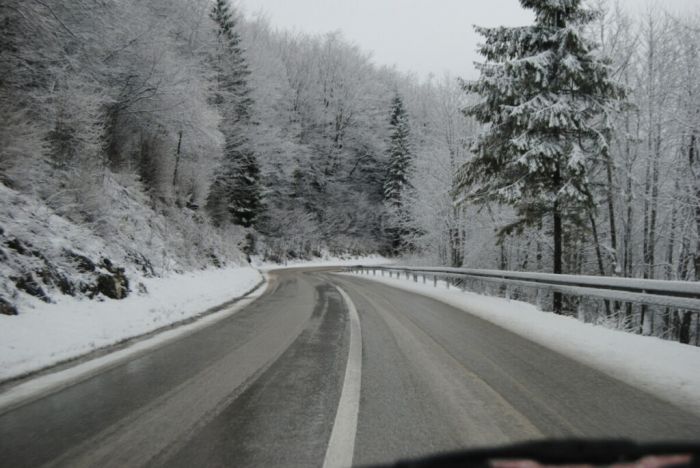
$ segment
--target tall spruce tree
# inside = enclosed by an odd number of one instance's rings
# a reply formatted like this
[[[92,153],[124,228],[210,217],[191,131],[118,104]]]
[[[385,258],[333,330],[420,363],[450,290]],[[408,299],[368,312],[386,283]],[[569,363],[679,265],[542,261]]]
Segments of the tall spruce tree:
[[[553,247],[553,273],[562,273],[562,249],[563,229],[580,224],[586,213],[596,208],[588,187],[587,173],[593,161],[607,151],[609,130],[607,114],[624,95],[624,90],[610,79],[610,61],[597,53],[597,44],[585,36],[582,28],[595,19],[597,12],[584,8],[581,0],[521,0],[522,7],[535,11],[534,25],[519,27],[475,28],[486,40],[478,49],[487,62],[477,65],[481,75],[477,81],[464,84],[465,91],[481,95],[481,102],[464,110],[466,114],[485,124],[485,129],[472,147],[473,158],[459,169],[458,190],[465,201],[482,202],[494,201],[514,207],[518,220],[499,231],[501,237],[524,227],[551,220]],[[553,310],[560,314],[562,306],[561,295],[555,292]]]
[[[207,205],[214,220],[219,224],[228,221],[246,227],[253,226],[263,210],[259,164],[247,136],[248,129],[251,124],[251,110],[253,102],[248,84],[249,69],[241,45],[241,39],[236,27],[236,22],[227,0],[216,0],[210,15],[217,27],[218,47],[213,60],[217,78],[217,87],[214,99],[222,114],[221,130],[225,137],[222,167],[216,175],[210,191]]]
[[[383,187],[384,201],[391,215],[390,225],[387,230],[391,254],[396,255],[410,247],[407,243],[407,237],[410,232],[409,225],[409,211],[406,205],[408,192],[410,188],[410,172],[412,168],[412,157],[409,142],[409,128],[408,117],[401,97],[397,93],[392,102],[390,125],[390,141],[388,151],[388,168]]]

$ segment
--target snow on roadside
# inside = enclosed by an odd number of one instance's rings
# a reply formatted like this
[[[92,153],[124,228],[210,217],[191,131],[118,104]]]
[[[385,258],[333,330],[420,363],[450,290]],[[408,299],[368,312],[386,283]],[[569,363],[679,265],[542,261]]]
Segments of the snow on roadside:
[[[123,300],[106,299],[101,302],[64,296],[58,297],[55,304],[46,304],[36,300],[33,308],[17,316],[0,316],[0,381],[48,366],[159,328],[199,314],[210,308],[240,296],[255,286],[262,278],[259,271],[250,267],[233,267],[173,275],[165,278],[145,278],[141,280],[148,289],[148,294],[133,293]]]
[[[525,337],[557,352],[602,371],[611,376],[696,413],[700,413],[700,348],[663,340],[655,337],[641,336],[580,322],[576,318],[559,316],[541,311],[531,304],[452,289],[447,290],[444,281],[435,288],[430,284],[415,283],[410,280],[389,279],[385,277],[361,275],[361,277],[381,282],[405,290],[422,294],[463,310]]]

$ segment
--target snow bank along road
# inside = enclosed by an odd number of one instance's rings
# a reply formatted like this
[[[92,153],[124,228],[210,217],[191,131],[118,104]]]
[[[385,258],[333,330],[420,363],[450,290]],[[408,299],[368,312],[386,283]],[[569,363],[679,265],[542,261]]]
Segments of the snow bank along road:
[[[697,440],[700,429],[699,417],[465,312],[429,298],[364,279],[330,274],[322,270],[286,270],[272,273],[268,291],[252,304],[221,320],[57,392],[9,410],[0,409],[0,466],[266,466],[333,466],[385,462],[447,450],[551,437],[628,437],[638,440]]]

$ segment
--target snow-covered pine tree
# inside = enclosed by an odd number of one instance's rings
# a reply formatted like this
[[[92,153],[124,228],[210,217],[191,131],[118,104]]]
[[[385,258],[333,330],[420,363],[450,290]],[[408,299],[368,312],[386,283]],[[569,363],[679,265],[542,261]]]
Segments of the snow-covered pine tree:
[[[217,82],[216,103],[222,106],[226,119],[231,119],[233,123],[243,122],[248,123],[250,119],[250,113],[253,102],[248,82],[250,72],[241,43],[241,38],[237,28],[237,22],[229,4],[229,0],[215,0],[210,16],[215,23],[218,41],[214,66],[217,73]]]
[[[596,11],[584,8],[581,0],[520,0],[523,7],[535,11],[534,25],[519,27],[475,28],[486,40],[478,49],[487,61],[478,65],[480,79],[463,85],[467,92],[479,94],[482,100],[464,111],[486,125],[485,130],[476,140],[472,149],[474,157],[459,169],[458,188],[464,201],[483,202],[493,201],[514,207],[517,221],[500,229],[500,236],[551,219],[553,244],[553,273],[562,273],[562,252],[563,228],[579,222],[594,205],[588,186],[587,170],[594,159],[607,151],[608,110],[624,96],[624,90],[610,79],[609,60],[597,54],[597,44],[584,35],[584,26],[596,18]],[[561,312],[561,295],[554,293],[554,312]]]
[[[232,176],[231,187],[231,203],[228,208],[233,217],[233,222],[244,227],[249,227],[253,226],[260,216],[263,209],[260,180],[261,176],[256,156],[252,150],[246,150],[239,155],[239,160],[235,171]]]
[[[409,128],[408,117],[401,97],[397,93],[392,102],[390,124],[390,141],[388,151],[388,168],[383,188],[385,204],[391,215],[390,225],[387,229],[391,254],[395,255],[400,253],[406,246],[406,237],[409,232],[408,226],[409,222],[409,211],[406,205],[407,192],[410,188],[410,173],[412,166],[412,158],[409,141]]]
[[[384,198],[386,203],[390,206],[398,208],[402,206],[404,192],[409,186],[409,173],[411,166],[411,154],[409,144],[409,128],[407,115],[404,106],[402,98],[397,94],[392,101],[392,105],[390,123],[391,132],[389,150],[388,148],[389,164],[384,186]]]
[[[227,220],[245,227],[253,226],[263,210],[259,164],[246,134],[251,123],[251,110],[253,102],[248,82],[249,70],[241,44],[241,39],[236,27],[236,21],[227,0],[216,0],[210,15],[217,27],[218,49],[214,59],[214,65],[217,77],[217,85],[215,101],[222,115],[221,130],[225,137],[223,161],[221,169],[215,178],[211,188],[207,204],[214,221],[220,224]]]

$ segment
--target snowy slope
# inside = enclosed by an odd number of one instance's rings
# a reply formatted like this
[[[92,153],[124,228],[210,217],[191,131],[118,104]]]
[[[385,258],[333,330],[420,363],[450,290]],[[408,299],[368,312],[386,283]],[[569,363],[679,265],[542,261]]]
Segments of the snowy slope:
[[[199,222],[197,212],[165,216],[152,209],[137,190],[130,189],[112,178],[104,181],[110,201],[109,215],[99,220],[74,222],[61,215],[39,199],[13,190],[0,183],[0,305],[5,305],[4,313],[27,312],[44,303],[59,301],[65,296],[98,298],[105,296],[119,298],[142,289],[142,279],[189,271],[195,271],[215,265],[239,265],[244,263],[243,257],[236,245],[235,239],[225,239],[205,223]]]
[[[257,270],[247,265],[237,245],[235,232],[222,232],[211,227],[198,212],[188,210],[172,213],[159,212],[146,200],[136,184],[109,176],[104,180],[105,196],[109,203],[104,219],[70,219],[37,197],[16,191],[0,183],[0,380],[30,372],[151,331],[203,312],[209,308],[240,296],[263,278]]]
[[[551,349],[604,372],[618,379],[656,395],[661,398],[700,414],[700,348],[663,340],[653,337],[636,335],[581,322],[572,317],[566,317],[540,311],[532,304],[445,288],[445,283],[438,283],[438,288],[407,280],[361,275],[365,278],[377,281],[406,290],[420,293],[461,309],[523,336]]]
[[[144,278],[149,294],[133,294],[122,300],[105,299],[98,301],[62,296],[57,297],[55,304],[39,303],[29,312],[14,316],[0,315],[0,381],[40,369],[65,360],[77,357],[89,352],[197,315],[213,307],[240,296],[248,291],[262,280],[261,274],[252,267],[234,267],[223,269],[212,269],[195,273],[175,274],[165,278]]]

